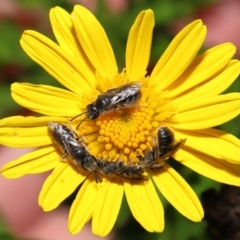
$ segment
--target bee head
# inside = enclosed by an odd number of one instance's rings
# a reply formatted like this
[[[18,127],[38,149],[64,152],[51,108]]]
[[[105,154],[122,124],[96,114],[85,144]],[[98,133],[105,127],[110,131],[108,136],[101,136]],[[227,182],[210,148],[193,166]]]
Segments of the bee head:
[[[92,104],[88,104],[90,105],[87,105],[86,110],[86,117],[89,119],[95,119],[99,116],[99,112],[96,106]]]
[[[81,167],[85,169],[85,170],[92,171],[93,171],[98,167],[97,164],[95,157],[91,155],[87,156],[81,160]]]

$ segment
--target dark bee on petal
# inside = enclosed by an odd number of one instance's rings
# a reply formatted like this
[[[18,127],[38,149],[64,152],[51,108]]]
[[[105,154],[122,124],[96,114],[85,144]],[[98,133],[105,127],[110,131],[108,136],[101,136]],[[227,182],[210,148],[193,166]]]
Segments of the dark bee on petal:
[[[161,127],[158,129],[157,136],[157,142],[153,139],[155,143],[155,145],[152,150],[147,151],[144,156],[144,157],[140,159],[139,164],[141,166],[148,168],[154,169],[162,167],[164,163],[164,161],[168,159],[181,148],[184,144],[186,140],[187,139],[183,139],[179,141],[176,141],[173,132],[167,127]]]
[[[71,121],[83,114],[86,114],[86,117],[78,124],[77,129],[85,119],[95,119],[99,117],[97,116],[104,114],[113,110],[117,110],[121,108],[126,108],[134,106],[135,103],[141,99],[142,94],[140,90],[142,83],[138,82],[131,82],[123,85],[117,88],[110,89],[106,92],[98,96],[97,99],[86,107],[86,112],[80,114],[71,119]]]
[[[70,128],[65,125],[52,122],[48,122],[48,128],[54,140],[61,149],[63,153],[62,159],[65,159],[68,155],[72,159],[75,164],[80,168],[88,171],[93,173],[97,182],[101,182],[102,180],[98,175],[96,171],[98,167],[97,165],[96,158],[88,152],[87,148],[82,144],[83,140],[79,140],[79,138],[77,134]]]
[[[119,160],[115,162],[97,160],[98,167],[102,174],[107,175],[116,175],[120,177],[136,180],[144,181],[148,180],[148,177],[144,176],[143,177],[144,169],[143,167],[139,165],[135,165],[131,162],[125,165],[123,161]]]

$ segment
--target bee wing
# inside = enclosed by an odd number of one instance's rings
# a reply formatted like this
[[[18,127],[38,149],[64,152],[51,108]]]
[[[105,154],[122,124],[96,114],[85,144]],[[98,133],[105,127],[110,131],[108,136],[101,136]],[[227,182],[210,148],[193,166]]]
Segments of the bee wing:
[[[179,149],[180,148],[185,144],[186,140],[187,139],[183,139],[181,140],[174,145],[171,150],[172,151],[169,151],[165,154],[161,156],[160,154],[159,159],[168,158],[175,154]]]
[[[65,141],[61,139],[60,143],[59,141],[58,144],[59,146],[64,155],[61,157],[62,162],[66,157],[71,156],[70,152],[69,151],[69,145]]]
[[[64,138],[63,145],[65,148],[67,153],[71,158],[72,160],[76,160],[76,162],[78,161],[74,158],[73,151],[73,147],[76,148],[84,148],[85,150],[85,146],[78,141],[77,139],[73,138]]]
[[[141,88],[142,84],[141,82],[129,82],[131,83],[127,83],[120,86],[119,87],[110,89],[106,91],[106,93],[115,94],[119,91],[125,90],[126,88],[133,87],[137,87],[139,89]]]
[[[111,88],[108,92],[112,94],[113,94],[113,96],[111,100],[111,105],[116,105],[123,100],[137,93],[141,87],[143,83],[137,82],[134,83],[129,83],[125,84],[118,88],[112,89]]]

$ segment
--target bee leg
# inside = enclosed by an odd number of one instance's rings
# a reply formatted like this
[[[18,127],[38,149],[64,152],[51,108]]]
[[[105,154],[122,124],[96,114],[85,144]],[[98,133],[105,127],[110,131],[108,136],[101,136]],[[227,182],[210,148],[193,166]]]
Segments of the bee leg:
[[[102,182],[102,178],[95,172],[97,171],[93,171],[94,176],[96,181],[96,183],[101,183]]]
[[[146,108],[146,106],[143,106],[135,104],[128,107],[142,108]]]
[[[96,183],[101,183],[102,182],[102,178],[98,176],[98,175],[94,170],[93,172],[95,179]],[[86,176],[88,177],[90,174],[90,173]]]
[[[81,145],[82,141],[83,143],[85,139],[83,136],[83,138],[79,140],[79,136],[78,139],[76,139]]]
[[[76,140],[78,141],[79,139],[79,137],[76,132],[72,130],[73,134],[74,135]]]
[[[70,129],[72,133],[75,137],[76,141],[77,139],[78,141],[79,137],[75,131],[73,131],[71,124],[70,120],[71,121],[75,119],[75,118],[69,120],[68,118],[68,124]],[[77,114],[77,116],[78,116],[78,115]]]
[[[61,157],[61,161],[66,161],[66,157],[68,156],[68,153],[66,153]]]

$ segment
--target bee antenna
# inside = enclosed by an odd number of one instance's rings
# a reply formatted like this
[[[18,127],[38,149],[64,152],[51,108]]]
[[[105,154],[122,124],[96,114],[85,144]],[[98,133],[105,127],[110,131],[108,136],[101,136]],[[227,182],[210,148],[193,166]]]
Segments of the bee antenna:
[[[85,118],[81,120],[79,124],[77,125],[76,130],[78,130],[78,129],[83,122],[88,118],[86,116]]]
[[[86,113],[87,112],[83,112],[83,113],[77,115],[71,119],[69,120],[72,121],[78,117]]]

